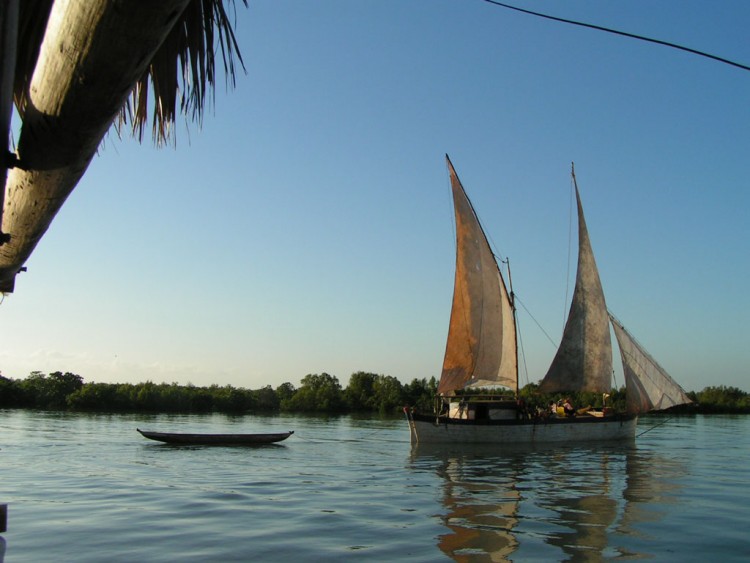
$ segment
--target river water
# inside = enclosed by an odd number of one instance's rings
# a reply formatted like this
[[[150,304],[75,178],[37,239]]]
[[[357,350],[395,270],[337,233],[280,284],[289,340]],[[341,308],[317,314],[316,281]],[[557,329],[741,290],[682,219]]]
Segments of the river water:
[[[8,505],[8,530],[0,535],[0,563],[41,562],[344,561],[595,561],[645,559],[656,561],[748,561],[750,553],[750,416],[651,417],[639,421],[639,432],[652,428],[630,445],[567,445],[563,447],[502,449],[410,447],[406,422],[400,419],[329,418],[286,415],[266,417],[112,415],[0,410],[0,502]],[[258,447],[173,447],[144,439],[135,429],[190,432],[273,432],[294,430],[296,434],[281,444]]]

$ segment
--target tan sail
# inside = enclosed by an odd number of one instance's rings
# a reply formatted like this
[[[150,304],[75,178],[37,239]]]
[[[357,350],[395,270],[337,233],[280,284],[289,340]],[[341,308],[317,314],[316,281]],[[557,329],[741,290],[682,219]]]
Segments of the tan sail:
[[[685,392],[653,358],[637,342],[614,316],[609,313],[609,317],[615,332],[621,354],[626,385],[626,400],[628,412],[636,414],[654,410],[663,410],[677,405],[691,403]]]
[[[564,330],[562,340],[555,357],[540,386],[541,392],[590,391],[603,393],[611,390],[612,362],[612,350],[606,304],[602,287],[589,238],[577,183],[575,189],[578,210],[579,228],[579,250],[577,278],[569,315]]]
[[[450,161],[446,156],[450,176],[456,219],[457,252],[454,291],[449,330],[442,373],[438,389],[439,394],[448,394],[468,386],[476,387],[498,385],[517,389],[516,331],[511,302],[504,282],[491,249],[473,208]]]

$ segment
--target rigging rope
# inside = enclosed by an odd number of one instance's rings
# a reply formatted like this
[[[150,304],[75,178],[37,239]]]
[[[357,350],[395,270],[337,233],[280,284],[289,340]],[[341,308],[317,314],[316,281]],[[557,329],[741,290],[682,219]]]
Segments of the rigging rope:
[[[606,32],[648,42],[654,43],[684,51],[737,67],[741,69],[750,71],[750,66],[739,63],[701,51],[673,43],[617,30],[597,25],[553,16],[517,7],[494,0],[482,0],[493,5],[520,12],[551,20],[570,24]]]
[[[636,438],[637,438],[654,429],[670,421],[674,417],[671,417],[645,430],[636,436]]]
[[[553,339],[549,335],[531,313],[528,309],[519,298],[517,294],[515,294],[515,300],[519,302],[524,309],[537,326],[547,338],[549,340],[553,347],[557,347],[557,345]]]

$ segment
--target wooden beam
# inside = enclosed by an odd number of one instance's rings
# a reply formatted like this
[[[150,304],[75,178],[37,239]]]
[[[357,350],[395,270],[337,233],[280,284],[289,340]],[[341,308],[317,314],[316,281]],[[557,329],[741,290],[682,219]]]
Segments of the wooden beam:
[[[143,74],[157,50],[190,0],[161,0],[157,2],[138,0],[56,0],[52,9],[38,60],[29,85],[29,106],[26,110],[18,144],[20,167],[10,170],[7,182],[5,211],[2,220],[2,231],[11,234],[10,242],[0,247],[0,292],[12,292],[16,275],[49,227],[53,219],[86,170],[100,143],[139,77]]]
[[[16,61],[18,25],[19,7],[18,0],[6,0],[0,3],[0,135],[2,139],[0,146],[0,204],[0,228],[2,224],[2,217],[5,195],[5,187],[9,162],[9,144],[10,130],[13,102],[13,89]],[[0,246],[6,241],[6,235],[0,230]]]

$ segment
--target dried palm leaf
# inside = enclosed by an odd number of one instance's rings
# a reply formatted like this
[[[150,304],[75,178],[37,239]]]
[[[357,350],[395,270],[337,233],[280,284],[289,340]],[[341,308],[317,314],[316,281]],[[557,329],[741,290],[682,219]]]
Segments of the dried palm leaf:
[[[155,144],[160,145],[174,139],[174,127],[179,97],[179,111],[200,126],[208,92],[212,104],[216,78],[216,54],[220,53],[228,85],[235,86],[235,59],[245,69],[233,28],[236,18],[235,0],[191,0],[170,34],[155,55],[147,70],[135,85],[116,122],[119,133],[129,125],[132,133],[139,141],[143,140],[145,127],[152,112],[152,134]],[[19,14],[19,43],[14,88],[14,100],[22,118],[28,99],[28,89],[43,39],[48,19],[54,0],[23,0]],[[231,19],[226,7],[235,15]],[[242,0],[244,5],[248,6],[248,0]],[[150,102],[150,91],[154,97]]]
[[[119,119],[120,127],[130,121],[133,134],[142,142],[150,106],[152,113],[152,137],[157,145],[174,139],[174,125],[179,97],[179,111],[200,126],[208,92],[212,105],[216,78],[216,50],[220,52],[226,78],[229,85],[235,86],[235,57],[244,70],[244,65],[233,29],[233,24],[224,5],[230,5],[233,13],[235,9],[234,0],[192,0],[153,59],[146,74],[140,79]],[[149,104],[149,81],[154,100]],[[246,7],[248,0],[242,0]]]

